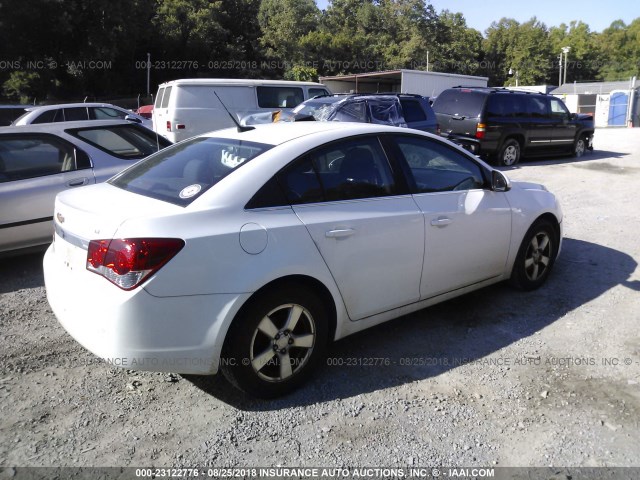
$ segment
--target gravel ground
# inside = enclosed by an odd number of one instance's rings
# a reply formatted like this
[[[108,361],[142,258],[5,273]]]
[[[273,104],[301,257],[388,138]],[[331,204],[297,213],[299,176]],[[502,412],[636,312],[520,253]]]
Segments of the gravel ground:
[[[330,361],[304,389],[277,401],[265,402],[248,399],[227,384],[222,377],[195,377],[139,372],[107,366],[77,344],[56,322],[46,300],[41,269],[42,254],[0,260],[0,467],[41,466],[388,466],[640,466],[640,337],[637,330],[640,313],[640,224],[638,217],[640,174],[640,129],[597,130],[595,140],[596,150],[579,161],[567,158],[528,161],[507,172],[514,179],[541,182],[560,197],[565,213],[565,244],[549,283],[536,292],[522,293],[500,284],[401,318],[335,343],[329,350]],[[369,359],[388,359],[389,365],[372,366]]]

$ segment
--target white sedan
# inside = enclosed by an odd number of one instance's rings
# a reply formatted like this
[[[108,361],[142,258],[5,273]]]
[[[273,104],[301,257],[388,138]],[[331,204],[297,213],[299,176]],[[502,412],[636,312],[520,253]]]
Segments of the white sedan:
[[[274,397],[296,388],[322,359],[327,343],[399,316],[503,280],[529,291],[546,281],[562,243],[562,212],[554,195],[538,184],[510,183],[506,176],[444,139],[415,130],[366,124],[300,122],[217,131],[181,142],[139,162],[105,183],[59,194],[55,206],[55,241],[45,255],[44,268],[48,299],[60,323],[81,344],[110,363],[132,369],[211,375],[221,370],[234,385],[257,397]]]

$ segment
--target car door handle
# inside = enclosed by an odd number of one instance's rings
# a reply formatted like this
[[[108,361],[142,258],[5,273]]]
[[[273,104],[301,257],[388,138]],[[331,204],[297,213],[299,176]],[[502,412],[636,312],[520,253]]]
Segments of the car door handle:
[[[84,177],[82,178],[78,178],[71,180],[67,182],[67,186],[72,187],[86,185],[88,182],[88,178]]]
[[[356,230],[349,228],[346,228],[342,229],[336,229],[325,232],[325,236],[328,238],[342,238],[350,236],[354,234]]]
[[[440,218],[430,220],[432,221],[429,223],[433,226],[439,227],[443,227],[448,225],[453,222],[450,218],[446,217],[438,217]]]

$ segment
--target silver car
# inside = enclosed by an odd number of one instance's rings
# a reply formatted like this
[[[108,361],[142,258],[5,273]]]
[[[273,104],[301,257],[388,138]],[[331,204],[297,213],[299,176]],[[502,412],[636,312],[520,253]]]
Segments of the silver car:
[[[0,256],[50,244],[52,236],[52,220],[55,195],[63,190],[104,181],[138,160],[171,144],[168,140],[141,126],[127,121],[84,121],[0,128]]]
[[[132,122],[141,124],[148,128],[152,129],[152,121],[133,112],[111,104],[105,103],[72,103],[68,104],[63,104],[40,106],[36,106],[27,108],[25,113],[15,120],[12,124],[14,126],[19,126],[35,124],[77,121],[100,120],[126,120]]]

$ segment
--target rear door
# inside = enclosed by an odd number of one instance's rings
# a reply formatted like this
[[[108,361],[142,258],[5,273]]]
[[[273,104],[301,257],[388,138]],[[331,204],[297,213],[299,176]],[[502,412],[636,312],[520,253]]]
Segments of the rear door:
[[[551,145],[551,140],[553,129],[553,123],[549,114],[549,107],[545,97],[534,95],[524,97],[527,116],[525,122],[526,126],[527,138],[525,148],[531,150],[548,149]]]
[[[95,182],[89,158],[86,154],[69,143],[51,134],[37,134],[33,133],[17,134],[0,135],[0,225],[0,251],[9,250],[49,243],[52,236],[52,219],[55,195],[61,191]]]
[[[420,295],[419,289],[424,249],[424,217],[392,168],[377,137],[368,136],[339,141],[312,152],[281,173],[278,178],[285,190],[296,214],[305,225],[332,274],[341,293],[351,320],[357,320],[417,301]]]

